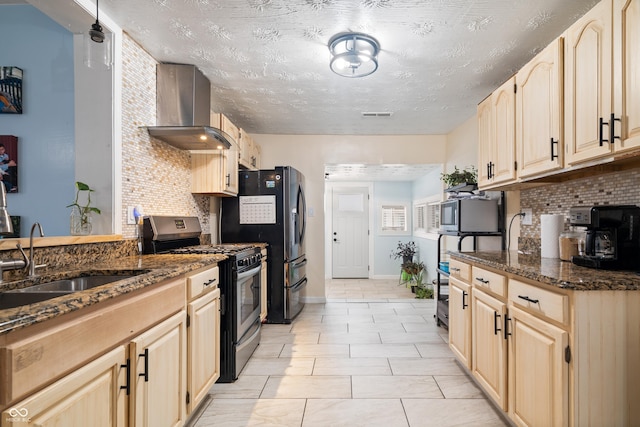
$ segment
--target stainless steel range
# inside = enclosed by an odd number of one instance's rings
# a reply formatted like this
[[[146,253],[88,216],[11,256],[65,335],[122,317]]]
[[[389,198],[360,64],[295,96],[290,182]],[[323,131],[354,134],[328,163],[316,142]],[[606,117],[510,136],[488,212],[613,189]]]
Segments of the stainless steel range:
[[[143,253],[200,254],[225,254],[227,259],[219,263],[221,302],[221,372],[218,382],[233,382],[237,377],[259,343],[260,339],[260,310],[261,254],[259,246],[247,244],[200,245],[201,228],[197,217],[151,216],[143,218]]]

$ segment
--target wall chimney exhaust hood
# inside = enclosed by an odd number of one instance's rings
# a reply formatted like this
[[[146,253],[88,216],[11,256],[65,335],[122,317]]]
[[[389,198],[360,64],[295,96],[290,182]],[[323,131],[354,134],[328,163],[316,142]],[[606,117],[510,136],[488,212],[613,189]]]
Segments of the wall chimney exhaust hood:
[[[157,126],[150,126],[146,127],[150,135],[182,150],[197,151],[223,149],[231,148],[232,137],[220,129],[210,126],[210,82],[194,65],[180,64],[158,64],[156,70],[157,75],[156,100]]]

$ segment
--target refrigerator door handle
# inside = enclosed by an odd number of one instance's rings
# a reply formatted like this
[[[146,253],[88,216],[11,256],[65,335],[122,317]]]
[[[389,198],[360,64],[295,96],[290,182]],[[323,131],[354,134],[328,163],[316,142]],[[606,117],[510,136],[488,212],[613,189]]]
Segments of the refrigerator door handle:
[[[305,257],[302,261],[298,262],[291,262],[290,268],[292,269],[303,266],[307,264],[307,260]]]
[[[307,278],[305,278],[303,279],[291,287],[291,290],[294,292],[301,290],[304,286],[305,287],[308,281]]]
[[[304,196],[304,192],[301,185],[298,188],[298,212],[300,212],[301,217],[302,221],[299,238],[299,242],[302,243],[305,234],[306,224],[306,201]]]

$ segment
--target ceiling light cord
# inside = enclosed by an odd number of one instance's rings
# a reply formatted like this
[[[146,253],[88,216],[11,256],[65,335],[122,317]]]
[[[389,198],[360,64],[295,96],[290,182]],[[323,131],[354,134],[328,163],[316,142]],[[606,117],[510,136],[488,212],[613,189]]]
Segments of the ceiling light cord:
[[[90,39],[97,43],[104,43],[105,35],[103,31],[102,27],[99,22],[99,9],[98,4],[99,0],[96,0],[96,20],[94,24],[93,23],[89,31]]]

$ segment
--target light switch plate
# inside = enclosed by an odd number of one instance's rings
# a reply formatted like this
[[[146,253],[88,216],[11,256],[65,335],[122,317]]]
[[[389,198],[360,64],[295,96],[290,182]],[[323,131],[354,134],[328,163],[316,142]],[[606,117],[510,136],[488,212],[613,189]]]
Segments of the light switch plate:
[[[521,212],[525,214],[523,218],[522,216],[521,224],[524,225],[532,225],[532,209],[528,208],[524,209],[521,209]]]
[[[132,225],[133,225],[136,223],[134,215],[134,206],[128,206],[127,209],[127,224]]]

